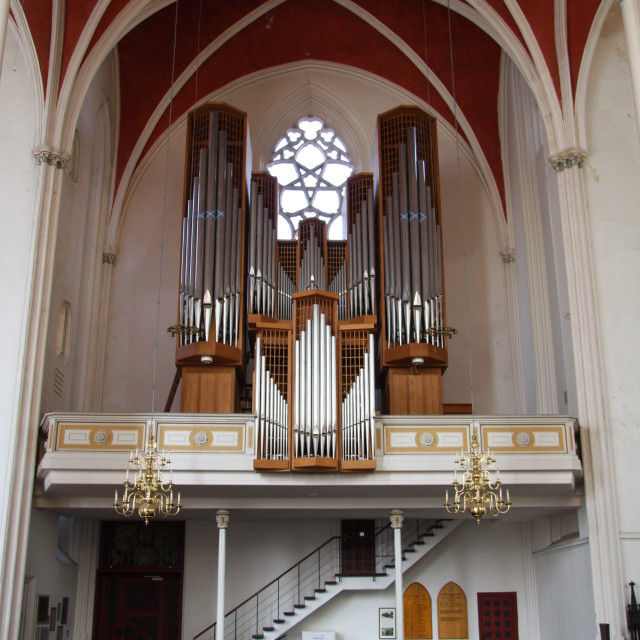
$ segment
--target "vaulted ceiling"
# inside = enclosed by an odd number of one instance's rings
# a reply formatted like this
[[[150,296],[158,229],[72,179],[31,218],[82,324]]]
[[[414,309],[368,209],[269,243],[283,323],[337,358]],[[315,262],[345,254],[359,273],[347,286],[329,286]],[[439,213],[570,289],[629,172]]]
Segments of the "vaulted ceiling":
[[[155,140],[166,130],[169,121],[168,102],[174,72],[172,120],[176,120],[200,100],[234,80],[270,68],[306,60],[318,60],[362,70],[395,84],[429,104],[439,117],[454,125],[457,117],[463,137],[474,140],[491,171],[499,192],[503,194],[498,115],[500,60],[503,51],[513,59],[538,95],[546,95],[549,111],[563,112],[562,102],[573,99],[588,36],[600,7],[611,3],[603,0],[401,0],[180,0],[177,6],[164,0],[55,0],[51,3],[24,2],[23,9],[38,57],[45,96],[55,86],[59,111],[80,98],[105,57],[116,48],[119,62],[120,125],[116,164],[116,189],[127,165],[139,163]],[[175,70],[172,70],[174,33],[176,33]]]

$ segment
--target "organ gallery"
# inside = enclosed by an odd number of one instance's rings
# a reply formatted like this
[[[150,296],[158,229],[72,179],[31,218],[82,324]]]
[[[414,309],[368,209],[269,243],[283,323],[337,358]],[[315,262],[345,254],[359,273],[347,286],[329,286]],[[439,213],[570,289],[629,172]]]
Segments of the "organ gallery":
[[[403,106],[378,116],[378,174],[360,173],[347,178],[343,240],[329,239],[326,220],[308,213],[298,221],[293,239],[278,239],[278,182],[269,172],[247,172],[247,116],[226,104],[209,104],[190,114],[187,141],[176,352],[176,363],[182,379],[181,408],[183,412],[231,413],[238,410],[240,396],[251,399],[251,409],[256,418],[256,471],[372,471],[375,467],[376,433],[374,423],[376,411],[388,414],[442,414],[442,377],[447,365],[447,337],[440,214],[436,121],[417,107]],[[321,167],[309,175],[313,185],[321,178]],[[302,138],[293,153],[305,144]]]

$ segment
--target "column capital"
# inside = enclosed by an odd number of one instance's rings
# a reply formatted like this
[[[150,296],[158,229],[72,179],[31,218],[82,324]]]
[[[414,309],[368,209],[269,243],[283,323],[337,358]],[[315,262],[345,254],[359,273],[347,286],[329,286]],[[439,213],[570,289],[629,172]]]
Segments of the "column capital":
[[[404,520],[403,514],[404,513],[400,510],[395,509],[391,511],[390,516],[391,525],[393,529],[398,529],[402,528],[403,518]]]
[[[580,168],[582,168],[587,155],[585,151],[576,147],[568,148],[550,156],[549,160],[556,172],[560,172],[566,169],[577,165]]]
[[[216,520],[218,529],[224,529],[228,528],[229,516],[229,510],[218,510],[216,513]]]
[[[511,247],[506,247],[501,250],[500,254],[504,263],[506,264],[515,263],[516,260],[515,255],[515,248]]]
[[[70,160],[70,155],[62,151],[56,149],[48,145],[43,145],[31,151],[37,164],[48,164],[59,169],[64,169]]]

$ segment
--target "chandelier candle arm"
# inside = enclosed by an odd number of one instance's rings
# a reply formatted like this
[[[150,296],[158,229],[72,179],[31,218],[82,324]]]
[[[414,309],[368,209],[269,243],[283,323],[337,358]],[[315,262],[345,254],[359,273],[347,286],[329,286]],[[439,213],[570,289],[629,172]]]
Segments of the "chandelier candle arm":
[[[177,515],[181,509],[181,497],[179,492],[177,502],[174,503],[172,470],[167,486],[164,484],[162,470],[170,461],[170,457],[165,450],[159,452],[154,438],[151,434],[147,440],[141,455],[136,451],[132,452],[129,462],[131,466],[137,467],[134,482],[129,482],[129,469],[127,469],[124,485],[124,494],[121,501],[118,500],[118,492],[115,490],[114,508],[116,513],[128,517],[134,514],[137,508],[139,515],[147,525],[157,512],[162,516]]]
[[[469,507],[469,512],[478,524],[487,512],[494,516],[506,514],[511,506],[509,490],[506,491],[506,500],[504,499],[500,480],[499,469],[496,469],[496,483],[492,483],[490,470],[495,468],[496,459],[489,448],[483,455],[479,451],[479,443],[475,427],[472,432],[470,452],[466,453],[462,451],[456,455],[453,484],[454,494],[453,504],[450,503],[448,489],[445,493],[445,507],[449,513],[464,513]],[[462,484],[458,484],[457,475],[457,469],[464,470]]]

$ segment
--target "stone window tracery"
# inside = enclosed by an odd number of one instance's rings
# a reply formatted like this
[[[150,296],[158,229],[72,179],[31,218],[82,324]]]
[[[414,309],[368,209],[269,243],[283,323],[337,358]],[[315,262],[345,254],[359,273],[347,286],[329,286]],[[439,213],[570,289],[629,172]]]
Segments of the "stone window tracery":
[[[280,201],[278,223],[278,238],[294,238],[301,219],[318,217],[327,223],[330,239],[340,239],[344,236],[342,222],[345,185],[354,168],[344,144],[334,131],[318,117],[308,117],[300,120],[295,127],[290,128],[277,144],[267,170],[278,179]]]

